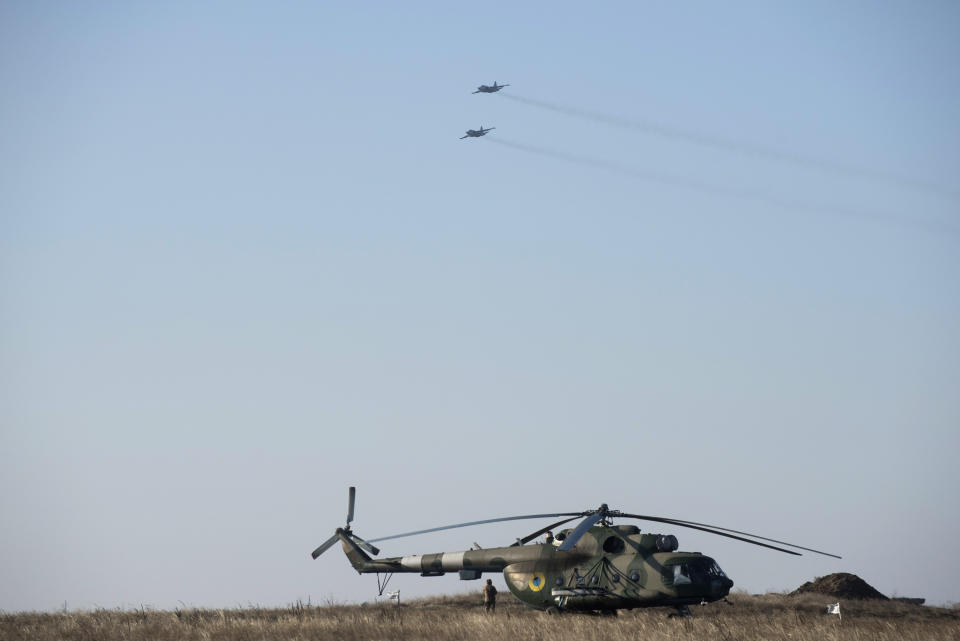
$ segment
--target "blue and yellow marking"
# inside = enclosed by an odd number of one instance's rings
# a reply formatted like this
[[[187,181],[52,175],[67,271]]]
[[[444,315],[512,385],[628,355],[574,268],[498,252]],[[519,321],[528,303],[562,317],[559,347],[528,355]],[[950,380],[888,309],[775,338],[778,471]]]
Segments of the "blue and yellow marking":
[[[541,591],[546,584],[546,579],[542,573],[537,572],[532,575],[528,583],[529,588],[534,591],[537,592]]]

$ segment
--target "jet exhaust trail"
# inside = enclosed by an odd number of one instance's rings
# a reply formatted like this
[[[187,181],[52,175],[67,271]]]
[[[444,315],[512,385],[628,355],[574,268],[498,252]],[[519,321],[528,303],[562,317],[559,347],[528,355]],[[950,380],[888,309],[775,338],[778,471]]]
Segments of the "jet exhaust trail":
[[[638,170],[632,167],[600,159],[588,157],[543,147],[507,140],[501,137],[495,138],[484,137],[488,142],[525,152],[624,175],[648,182],[653,182],[714,195],[765,203],[782,209],[810,211],[824,213],[830,212],[846,216],[902,225],[919,227],[938,234],[944,233],[960,238],[960,228],[940,221],[912,219],[897,215],[880,212],[873,212],[783,199],[756,191],[733,189],[701,182],[678,176]]]
[[[756,156],[816,169],[823,172],[836,172],[858,177],[894,183],[914,189],[932,192],[953,199],[960,199],[960,193],[938,184],[865,168],[821,160],[758,145],[749,144],[670,127],[648,121],[629,119],[507,93],[498,93],[501,97],[528,105],[570,116],[594,121],[623,129],[635,130],[669,139],[682,141],[700,146]]]
[[[564,152],[507,140],[501,137],[495,139],[491,138],[486,140],[502,145],[526,152],[584,165],[596,168],[605,169],[629,175],[635,175],[635,170],[626,166],[611,162],[568,153]]]

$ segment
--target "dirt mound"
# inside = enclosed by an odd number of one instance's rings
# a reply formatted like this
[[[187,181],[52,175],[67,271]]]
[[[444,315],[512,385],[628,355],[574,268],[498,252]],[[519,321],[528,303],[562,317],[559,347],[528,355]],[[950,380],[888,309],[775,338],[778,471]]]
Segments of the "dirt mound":
[[[790,594],[797,595],[807,593],[818,593],[840,598],[853,599],[872,599],[887,600],[889,599],[859,577],[853,574],[845,573],[834,573],[804,584]]]

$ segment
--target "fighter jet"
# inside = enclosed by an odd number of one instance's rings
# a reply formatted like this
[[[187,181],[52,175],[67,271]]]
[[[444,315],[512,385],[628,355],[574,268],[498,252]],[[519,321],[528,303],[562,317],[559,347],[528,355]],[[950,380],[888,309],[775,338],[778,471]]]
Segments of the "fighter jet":
[[[480,93],[493,93],[498,91],[504,87],[511,86],[508,84],[498,85],[496,80],[492,86],[482,85],[478,87],[477,91],[472,92],[473,94]]]
[[[479,130],[467,130],[466,135],[459,138],[462,139],[469,137],[478,137],[486,135],[490,131],[496,128],[493,127],[484,129],[482,126]]]

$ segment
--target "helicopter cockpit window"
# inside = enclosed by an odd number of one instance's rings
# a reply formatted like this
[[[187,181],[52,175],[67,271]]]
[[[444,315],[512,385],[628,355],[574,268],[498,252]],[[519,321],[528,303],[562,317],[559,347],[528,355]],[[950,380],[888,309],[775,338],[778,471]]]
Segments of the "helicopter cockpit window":
[[[714,561],[706,559],[697,559],[689,562],[673,566],[673,577],[674,585],[679,585],[695,583],[703,583],[708,581],[713,578],[725,578],[726,576],[720,567]]]
[[[725,574],[716,562],[713,562],[708,570],[708,574],[712,577],[722,578],[726,578]]]

